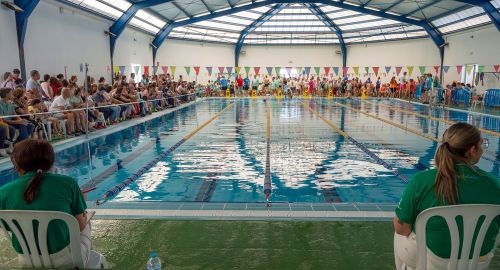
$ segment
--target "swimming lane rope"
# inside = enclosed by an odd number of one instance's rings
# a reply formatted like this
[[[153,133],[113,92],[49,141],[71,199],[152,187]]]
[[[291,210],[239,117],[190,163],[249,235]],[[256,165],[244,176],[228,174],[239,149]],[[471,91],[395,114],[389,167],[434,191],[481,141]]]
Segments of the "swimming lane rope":
[[[328,125],[360,149],[376,161],[376,162],[384,167],[390,171],[396,176],[398,177],[406,183],[410,182],[409,181],[408,177],[400,173],[397,169],[393,167],[377,155],[367,148],[364,144],[357,141],[344,131],[342,130],[320,114],[315,110],[309,106],[302,102],[311,112],[320,118]]]
[[[163,152],[150,162],[134,173],[117,185],[105,192],[105,193],[101,199],[97,200],[96,204],[98,205],[103,203],[112,198],[128,186],[146,172],[171,153],[181,145],[192,137],[202,129],[219,117],[227,110],[235,105],[232,103],[227,106],[221,111],[217,114],[205,122],[200,126],[191,132],[178,142],[165,151]]]

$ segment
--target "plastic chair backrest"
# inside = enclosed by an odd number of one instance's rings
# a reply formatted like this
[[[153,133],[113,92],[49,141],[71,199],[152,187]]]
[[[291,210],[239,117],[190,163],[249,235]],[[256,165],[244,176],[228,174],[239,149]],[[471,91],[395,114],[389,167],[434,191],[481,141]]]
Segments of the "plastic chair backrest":
[[[47,239],[47,231],[49,223],[54,220],[60,220],[66,223],[69,229],[70,241],[69,247],[74,267],[83,268],[84,264],[82,258],[80,244],[80,234],[79,225],[75,217],[62,212],[48,211],[34,211],[12,210],[0,210],[0,226],[10,240],[14,234],[20,245],[23,254],[19,254],[24,258],[25,262],[31,263],[31,267],[40,268],[50,268],[54,267],[49,255]],[[35,234],[34,221],[38,221],[38,230]],[[35,239],[36,234],[38,237],[39,248],[38,249]],[[10,234],[5,225],[7,225],[11,232]]]
[[[448,270],[473,270],[477,268],[478,261],[480,253],[486,233],[490,225],[495,218],[500,215],[500,205],[476,204],[463,204],[459,205],[436,207],[427,209],[420,213],[416,219],[417,251],[417,259],[416,270],[422,270],[426,269],[427,260],[426,225],[430,218],[436,216],[440,216],[445,219],[449,229],[451,237],[451,252],[448,264]],[[463,243],[461,252],[462,256],[458,259],[460,239],[457,222],[455,220],[457,216],[463,216]],[[485,218],[481,226],[477,236],[473,251],[473,257],[469,261],[469,256],[472,246],[473,236],[479,220],[483,215]]]

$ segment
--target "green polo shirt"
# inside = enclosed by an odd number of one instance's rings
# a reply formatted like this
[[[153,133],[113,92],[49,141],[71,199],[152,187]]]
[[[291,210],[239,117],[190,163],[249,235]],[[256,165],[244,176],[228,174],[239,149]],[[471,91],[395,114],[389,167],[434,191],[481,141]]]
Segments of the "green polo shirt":
[[[39,192],[34,201],[29,205],[24,199],[23,193],[29,182],[34,177],[34,172],[28,172],[17,179],[5,185],[0,188],[0,210],[32,210],[55,211],[64,212],[74,216],[78,215],[83,213],[87,207],[81,191],[76,181],[70,177],[51,173],[44,173]],[[53,254],[63,249],[70,243],[69,232],[64,222],[60,221],[54,221],[49,224],[48,231],[48,243],[49,253]],[[12,243],[13,247],[18,253],[22,253],[19,243],[14,236]]]
[[[437,169],[431,169],[416,174],[406,188],[396,210],[396,214],[399,219],[407,224],[411,224],[414,231],[416,218],[418,214],[426,209],[434,207],[448,205],[436,196],[434,185],[437,173]],[[470,166],[461,164],[456,167],[458,178],[458,204],[500,204],[500,179],[492,176],[476,167],[471,168]],[[446,222],[443,218],[437,217],[433,217],[428,221],[426,230],[427,240],[427,246],[433,253],[442,258],[449,258],[451,251],[451,240]],[[497,217],[488,229],[481,251],[481,256],[486,254],[493,249],[495,242],[495,238],[498,233],[500,224],[500,217]],[[463,235],[463,226],[459,221],[459,231]]]

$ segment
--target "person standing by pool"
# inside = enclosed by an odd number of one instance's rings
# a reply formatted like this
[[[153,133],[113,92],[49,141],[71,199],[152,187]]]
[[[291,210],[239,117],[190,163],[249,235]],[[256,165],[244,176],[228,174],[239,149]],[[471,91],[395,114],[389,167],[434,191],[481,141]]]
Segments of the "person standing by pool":
[[[0,210],[26,210],[57,211],[66,213],[75,217],[79,224],[82,256],[84,264],[89,260],[91,251],[91,237],[90,216],[87,216],[85,199],[76,181],[70,177],[49,172],[54,164],[55,156],[54,151],[50,143],[44,140],[36,140],[28,139],[15,145],[11,159],[15,169],[21,177],[0,188]],[[69,232],[64,222],[54,221],[49,224],[47,235],[48,250],[55,267],[72,267],[73,262],[70,253],[69,242]],[[22,252],[19,242],[14,239],[11,244],[18,253]],[[19,260],[22,266],[28,265],[20,255]]]
[[[429,208],[448,205],[467,204],[495,204],[500,205],[500,180],[475,166],[480,159],[484,150],[489,144],[487,140],[482,138],[480,131],[475,127],[466,123],[456,123],[446,130],[443,135],[442,142],[435,155],[436,168],[417,173],[406,188],[395,212],[394,225],[395,230],[394,241],[394,249],[396,268],[400,269],[403,263],[412,268],[416,267],[416,252],[417,248],[416,237],[414,230],[417,216],[423,211]],[[428,256],[428,264],[440,265],[450,257],[451,250],[450,237],[448,227],[444,219],[431,218],[426,231],[428,247],[431,251]],[[498,233],[500,224],[500,219],[498,216],[490,226],[486,234],[480,254],[479,265],[480,269],[489,264],[492,258],[495,244],[495,239]]]
[[[254,75],[254,78],[252,82],[252,91],[256,91],[257,92],[259,85],[259,80],[257,76],[258,75]]]

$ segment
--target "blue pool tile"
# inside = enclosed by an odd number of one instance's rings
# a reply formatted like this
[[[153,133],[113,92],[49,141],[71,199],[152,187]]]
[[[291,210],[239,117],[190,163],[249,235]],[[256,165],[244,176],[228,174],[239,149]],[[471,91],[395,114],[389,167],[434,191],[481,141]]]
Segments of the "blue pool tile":
[[[338,211],[358,211],[358,210],[354,205],[347,203],[337,203],[332,206]]]
[[[202,206],[202,210],[223,210],[225,208],[225,204],[223,203],[204,203]]]
[[[224,208],[224,210],[245,210],[246,208],[246,204],[242,203],[227,203]]]
[[[364,211],[380,211],[376,204],[364,203],[358,203],[354,205],[359,209],[357,210]]]
[[[187,203],[181,204],[183,205],[179,207],[179,210],[198,210],[202,209],[203,203],[191,202],[193,203],[189,202],[191,203]]]

